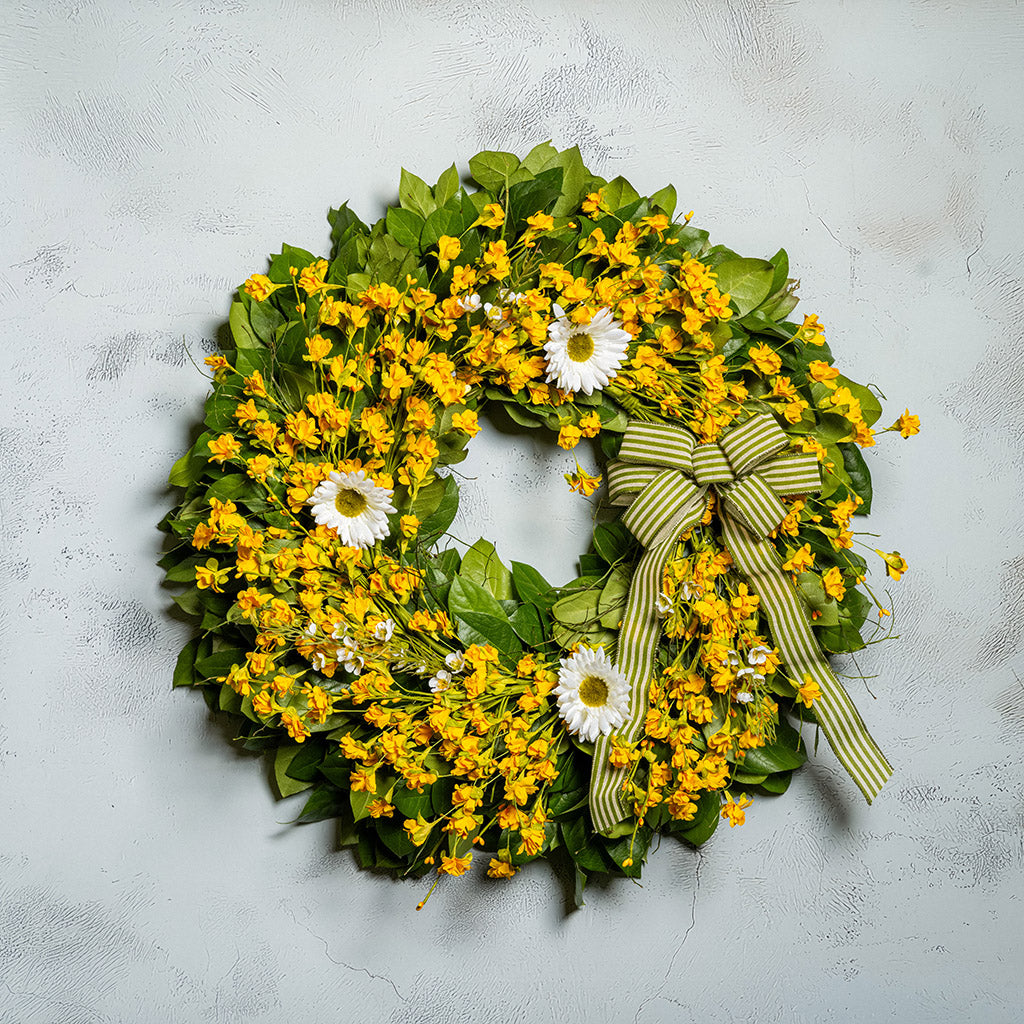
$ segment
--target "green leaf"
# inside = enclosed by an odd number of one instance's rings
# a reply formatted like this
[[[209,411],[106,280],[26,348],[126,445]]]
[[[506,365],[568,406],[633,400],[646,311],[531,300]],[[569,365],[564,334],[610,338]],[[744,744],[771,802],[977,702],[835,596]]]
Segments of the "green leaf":
[[[302,744],[286,744],[278,748],[274,762],[274,779],[279,795],[283,798],[305,790],[311,787],[311,782],[293,779],[286,772],[293,759],[301,752]]]
[[[190,448],[187,452],[178,459],[173,465],[168,478],[168,482],[171,486],[186,487],[190,486],[197,478],[193,471],[193,464],[194,448]]]
[[[792,777],[792,772],[781,772],[769,776],[760,784],[762,789],[771,794],[776,795],[784,793],[789,787]]]
[[[196,679],[194,666],[201,638],[197,637],[187,642],[178,656],[172,678],[172,683],[174,687],[195,685]]]
[[[347,801],[344,793],[333,786],[322,785],[314,789],[293,824],[306,824],[330,819],[339,816],[344,810]]]
[[[511,565],[513,583],[516,593],[521,601],[537,605],[542,608],[550,608],[554,603],[553,588],[535,568],[524,563],[513,561]]]
[[[625,566],[618,566],[611,575],[600,595],[598,609],[601,625],[609,629],[618,630],[623,617],[630,588],[632,574]]]
[[[807,753],[799,733],[783,719],[778,725],[775,740],[768,746],[748,750],[742,762],[742,770],[750,774],[770,775],[774,773],[792,770],[804,764],[807,759]]]
[[[524,158],[520,166],[535,175],[555,164],[559,155],[558,151],[549,140],[536,145]]]
[[[840,622],[837,626],[821,629],[818,633],[818,638],[824,648],[831,653],[852,653],[864,649],[866,645],[859,631],[847,622]]]
[[[670,218],[673,216],[677,203],[677,196],[676,191],[673,185],[669,184],[651,196],[649,201],[652,208],[657,208],[661,210]]]
[[[622,176],[617,176],[604,186],[602,192],[603,200],[608,209],[615,212],[635,202],[640,198],[639,194],[631,184]]]
[[[457,237],[463,232],[464,221],[461,213],[446,209],[438,209],[429,216],[424,224],[420,238],[420,243],[422,250],[435,246],[442,235]]]
[[[529,648],[539,647],[546,639],[540,613],[536,606],[531,604],[522,604],[512,614],[509,621],[517,634]]]
[[[421,519],[419,534],[424,540],[429,540],[444,533],[452,523],[457,513],[459,502],[459,491],[457,483],[453,477],[449,476],[439,477],[428,487],[433,487],[437,481],[443,481],[441,498],[433,511]],[[413,514],[420,515],[416,512],[419,496],[413,504]],[[423,495],[428,488],[424,488],[419,495]]]
[[[229,315],[229,326],[236,349],[253,348],[262,348],[263,344],[254,331],[251,325],[248,313],[243,303],[235,300],[231,305]]]
[[[433,189],[433,198],[439,207],[443,207],[458,191],[460,187],[460,177],[456,166],[454,163],[442,173]]]
[[[510,153],[499,151],[484,151],[469,159],[469,166],[473,179],[486,190],[496,194],[508,187],[509,178],[520,165],[519,158]]]
[[[500,652],[517,660],[522,651],[521,646],[503,608],[489,591],[460,575],[453,580],[449,593],[448,604],[449,613],[459,624],[459,636],[467,643],[490,643]]]
[[[574,905],[576,909],[580,909],[585,906],[584,893],[587,878],[586,874],[578,865],[574,863]]]
[[[770,288],[770,294],[774,294],[787,285],[789,266],[789,259],[785,248],[781,248],[769,261],[772,265],[774,269],[773,277]]]
[[[771,263],[765,260],[745,258],[726,260],[715,268],[717,287],[722,294],[728,293],[739,316],[743,316],[758,306],[769,294],[775,270]]]
[[[577,145],[559,153],[553,165],[561,167],[563,171],[561,199],[557,200],[551,213],[556,217],[566,216],[575,211],[578,207],[582,197],[586,170]]]
[[[249,319],[253,330],[263,343],[271,346],[276,339],[276,333],[279,328],[286,323],[285,318],[270,301],[259,302],[253,301],[249,311]]]
[[[626,557],[635,546],[636,542],[621,520],[616,520],[611,523],[598,525],[594,530],[593,539],[594,550],[607,564],[612,565]]]
[[[705,791],[697,802],[698,809],[693,818],[688,822],[682,823],[683,827],[672,830],[693,846],[699,846],[706,842],[716,830],[719,824],[721,803],[717,792]]]
[[[463,557],[460,575],[485,588],[499,601],[513,599],[513,575],[497,556],[493,543],[481,538],[468,549]]]
[[[832,626],[838,624],[839,619],[838,606],[836,600],[825,593],[821,580],[816,573],[803,572],[797,575],[797,587],[804,600],[812,612],[819,612],[819,617],[813,619],[815,625],[824,626]]]
[[[421,234],[424,226],[424,218],[417,213],[409,209],[399,208],[389,208],[386,217],[387,230],[398,242],[412,251],[419,252]]]
[[[862,499],[863,503],[857,510],[857,514],[868,514],[871,510],[873,494],[870,472],[859,447],[855,443],[841,442],[836,445],[842,454],[844,467],[854,493]]]
[[[590,589],[568,595],[555,602],[552,608],[552,614],[556,621],[566,626],[588,626],[596,624],[599,618],[598,609],[601,597],[601,591],[597,589]]]
[[[399,188],[399,200],[402,208],[417,214],[425,220],[435,209],[437,204],[429,187],[421,178],[403,168],[401,172]]]

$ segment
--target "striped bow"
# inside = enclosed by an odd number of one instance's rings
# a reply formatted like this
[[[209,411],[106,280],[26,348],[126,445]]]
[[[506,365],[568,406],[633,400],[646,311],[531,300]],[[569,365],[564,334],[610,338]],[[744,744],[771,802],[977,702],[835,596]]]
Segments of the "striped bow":
[[[782,567],[782,562],[768,538],[788,513],[780,497],[816,491],[822,486],[816,456],[788,451],[789,440],[771,415],[760,413],[726,432],[717,444],[700,444],[688,430],[670,425],[632,421],[627,429],[617,461],[610,463],[607,472],[611,502],[628,506],[622,520],[645,549],[634,575],[619,635],[617,664],[631,684],[630,708],[617,736],[621,742],[635,743],[642,731],[661,627],[656,607],[664,569],[680,535],[703,518],[710,488],[717,494],[722,538],[737,568],[748,577],[752,591],[758,594],[783,661],[792,677],[817,682],[822,695],[813,704],[818,721],[832,749],[870,803],[892,771],[814,638],[804,604]],[[610,767],[611,736],[596,742],[590,790],[590,807],[595,830],[606,833],[631,814],[621,792],[626,771]]]

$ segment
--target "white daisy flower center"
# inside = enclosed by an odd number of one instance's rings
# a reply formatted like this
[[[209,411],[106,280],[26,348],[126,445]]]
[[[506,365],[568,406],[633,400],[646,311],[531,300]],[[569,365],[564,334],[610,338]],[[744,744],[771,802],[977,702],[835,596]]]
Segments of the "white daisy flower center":
[[[607,703],[609,691],[606,681],[597,675],[587,675],[580,684],[578,692],[580,700],[589,707],[602,707]]]
[[[570,337],[566,347],[566,355],[574,362],[583,363],[588,361],[593,355],[595,348],[594,340],[589,333],[579,333]]]
[[[335,507],[340,514],[350,518],[360,515],[367,507],[368,503],[365,494],[355,489],[340,489],[334,501]]]

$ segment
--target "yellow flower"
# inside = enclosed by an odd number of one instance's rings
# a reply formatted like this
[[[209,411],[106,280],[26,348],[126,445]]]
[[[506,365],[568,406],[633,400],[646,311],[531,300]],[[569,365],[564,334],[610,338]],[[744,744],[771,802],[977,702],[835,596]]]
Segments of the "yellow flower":
[[[262,274],[253,274],[246,281],[243,286],[243,290],[258,302],[262,302],[281,286],[273,284],[268,277]]]
[[[505,221],[505,214],[499,203],[490,203],[485,206],[480,216],[475,223],[488,228],[497,228]]]
[[[808,367],[808,373],[812,380],[825,384],[828,388],[833,389],[837,386],[834,381],[839,375],[839,370],[825,361],[819,360],[814,360],[809,362]]]
[[[224,584],[228,582],[230,575],[230,569],[220,569],[216,559],[208,559],[204,566],[195,566],[196,585],[200,589],[210,589],[217,593],[221,593]]]
[[[572,490],[585,496],[590,497],[598,488],[602,480],[602,474],[591,475],[581,468],[577,461],[577,467],[575,472],[563,475]]]
[[[318,362],[325,358],[330,353],[332,345],[331,341],[319,334],[315,334],[306,340],[307,354],[301,358],[305,361]]]
[[[595,411],[587,414],[580,418],[579,426],[583,436],[588,438],[595,437],[599,432],[601,428],[601,421],[599,416]]]
[[[453,876],[459,876],[468,871],[471,865],[472,857],[472,852],[463,857],[443,855],[441,860],[441,864],[438,869],[439,873],[443,873]]]
[[[818,321],[817,315],[809,315],[804,318],[803,324],[797,333],[797,338],[807,344],[813,344],[817,346],[823,345],[825,340],[824,330]]]
[[[291,708],[285,708],[281,713],[281,723],[285,728],[292,739],[301,744],[310,735],[310,731],[301,720],[296,712]]]
[[[453,414],[452,419],[452,426],[461,431],[465,432],[471,437],[476,435],[480,429],[476,412],[468,409]]]
[[[404,537],[411,538],[417,534],[420,524],[420,520],[414,515],[402,515],[400,519],[400,529]]]
[[[761,344],[749,350],[750,361],[765,375],[772,375],[777,374],[781,367],[781,360],[777,353],[766,344]]]
[[[226,461],[235,458],[241,450],[241,446],[235,438],[228,434],[224,434],[207,442],[208,448],[211,453],[209,460],[222,464]]]
[[[326,260],[319,260],[301,270],[298,281],[299,284],[310,296],[323,288],[328,270],[328,264]]]
[[[513,877],[518,869],[506,860],[503,860],[499,858],[492,858],[489,864],[487,872],[489,877],[497,879],[508,879]]]
[[[723,820],[728,820],[731,827],[744,824],[745,820],[745,808],[750,806],[752,802],[747,796],[743,795],[738,802],[731,800],[724,804],[721,810],[721,816]]]
[[[564,449],[568,450],[574,448],[579,442],[582,436],[581,430],[575,426],[570,424],[562,427],[559,434],[557,444]]]
[[[826,571],[822,578],[822,584],[826,593],[838,601],[841,601],[845,595],[846,590],[841,570],[837,566],[833,566]]]
[[[804,674],[803,683],[797,690],[796,698],[806,707],[810,708],[814,700],[819,700],[822,694],[819,684],[808,674]]]
[[[581,204],[581,211],[587,214],[592,214],[597,213],[603,202],[603,190],[600,189],[595,192],[588,194]]]
[[[458,238],[446,235],[442,235],[438,241],[438,253],[439,261],[443,261],[442,265],[443,269],[447,269],[446,264],[450,261],[456,259],[459,255],[461,251],[461,243]]]
[[[881,556],[886,563],[888,575],[895,581],[899,581],[902,574],[908,570],[908,565],[897,550],[891,553],[887,553],[875,548],[877,554]]]
[[[908,438],[919,433],[920,421],[919,417],[909,413],[909,408],[898,419],[888,430],[898,430],[903,438]]]

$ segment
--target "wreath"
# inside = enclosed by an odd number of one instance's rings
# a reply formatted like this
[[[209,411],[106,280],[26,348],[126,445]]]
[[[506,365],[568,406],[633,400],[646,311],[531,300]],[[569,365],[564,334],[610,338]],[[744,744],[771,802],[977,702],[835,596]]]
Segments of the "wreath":
[[[742,258],[675,213],[672,186],[644,198],[621,176],[607,182],[586,169],[578,152],[543,143],[523,157],[486,151],[469,160],[474,192],[451,166],[432,187],[403,169],[396,205],[371,229],[345,205],[330,211],[332,249],[327,260],[289,245],[243,284],[230,310],[230,342],[205,362],[213,373],[203,432],[169,474],[184,496],[160,525],[172,536],[161,565],[199,631],[177,658],[174,685],[200,686],[212,707],[232,715],[244,749],[271,752],[280,796],[309,791],[299,823],[332,818],[361,865],[411,876],[464,874],[478,849],[489,856],[487,875],[502,880],[539,856],[566,856],[575,870],[578,901],[592,872],[637,876],[656,834],[703,844],[722,820],[739,826],[755,794],[782,794],[806,756],[803,736],[819,727],[869,802],[891,771],[827,660],[891,636],[890,611],[869,586],[852,519],[871,510],[872,482],[861,449],[875,445],[879,398],[837,370],[817,316],[788,320],[798,300],[784,249],[768,259]],[[484,539],[462,552],[444,542],[460,498],[453,466],[464,458],[482,411],[497,408],[570,450],[586,439],[602,454],[602,474],[578,466],[565,480],[596,508],[593,539],[574,581],[556,586],[527,563],[504,564]],[[907,568],[899,552],[879,552],[893,581]],[[911,436],[919,423],[907,410],[887,431]]]

